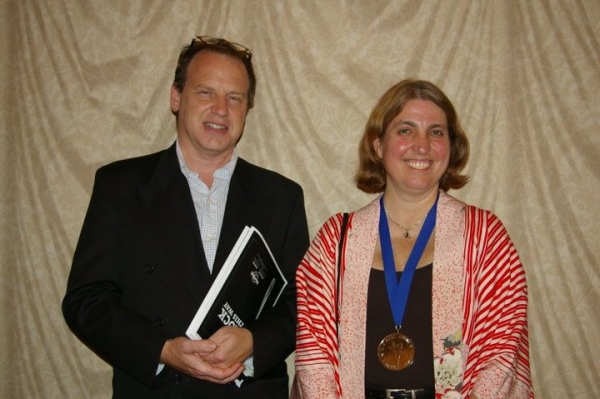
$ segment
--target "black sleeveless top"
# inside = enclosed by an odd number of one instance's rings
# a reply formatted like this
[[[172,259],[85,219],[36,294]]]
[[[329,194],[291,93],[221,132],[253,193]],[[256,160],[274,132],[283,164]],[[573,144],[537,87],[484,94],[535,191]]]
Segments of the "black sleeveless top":
[[[395,332],[394,323],[385,282],[384,271],[371,269],[369,281],[367,305],[367,320],[365,366],[365,386],[372,388],[397,388],[408,389],[429,388],[433,389],[435,384],[433,365],[432,320],[432,274],[433,264],[416,269],[412,281],[407,304],[400,332],[412,339],[415,347],[415,358],[413,364],[400,371],[391,371],[382,366],[377,356],[377,349],[380,342],[385,336]],[[398,271],[397,276],[399,280],[402,273]]]

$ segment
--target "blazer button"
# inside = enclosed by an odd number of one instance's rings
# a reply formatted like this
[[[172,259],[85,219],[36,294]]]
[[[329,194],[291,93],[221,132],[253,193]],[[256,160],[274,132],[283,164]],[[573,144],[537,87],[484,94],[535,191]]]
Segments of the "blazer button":
[[[159,318],[155,320],[155,325],[156,325],[160,327],[162,327],[164,324],[164,319],[160,318]]]
[[[144,272],[147,274],[151,274],[155,271],[155,267],[153,265],[149,264],[144,267]]]

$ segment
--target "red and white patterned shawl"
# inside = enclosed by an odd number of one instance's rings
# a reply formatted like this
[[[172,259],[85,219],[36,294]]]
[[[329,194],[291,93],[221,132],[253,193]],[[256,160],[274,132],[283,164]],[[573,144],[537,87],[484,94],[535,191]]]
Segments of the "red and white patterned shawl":
[[[516,251],[501,221],[490,212],[467,205],[440,191],[436,224],[434,256],[432,312],[434,357],[437,398],[466,398],[473,393],[480,399],[514,398],[519,399],[533,398],[529,364],[527,318],[527,289],[524,271]],[[296,372],[292,392],[292,399],[364,398],[364,363],[368,277],[378,234],[379,203],[377,198],[365,207],[351,214],[345,242],[342,265],[341,304],[338,340],[335,317],[337,254],[342,215],[338,213],[327,220],[314,239],[299,267],[296,278],[298,301],[297,342],[295,360]]]

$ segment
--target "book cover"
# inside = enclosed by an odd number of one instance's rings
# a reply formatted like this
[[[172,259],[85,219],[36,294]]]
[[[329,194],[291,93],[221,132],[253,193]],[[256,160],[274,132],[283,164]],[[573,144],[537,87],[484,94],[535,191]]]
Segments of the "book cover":
[[[249,322],[258,318],[264,309],[275,305],[288,283],[280,269],[261,233],[254,227],[246,226],[241,234],[208,292],[186,332],[187,336],[192,339],[205,339],[211,336],[215,331],[224,326],[235,326],[242,327]]]

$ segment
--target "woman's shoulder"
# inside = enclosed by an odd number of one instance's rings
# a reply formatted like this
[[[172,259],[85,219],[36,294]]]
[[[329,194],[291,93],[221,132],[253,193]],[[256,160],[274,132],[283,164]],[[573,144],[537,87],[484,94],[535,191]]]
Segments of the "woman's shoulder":
[[[323,227],[340,227],[344,222],[344,218],[347,217],[347,223],[350,225],[362,224],[365,220],[371,222],[376,215],[378,221],[379,205],[379,196],[360,208],[345,212],[339,212],[332,215],[324,222]]]
[[[491,221],[499,221],[498,216],[491,210],[472,204],[463,201],[443,191],[440,191],[439,207],[447,212],[450,210],[461,213],[469,218],[474,218]]]

